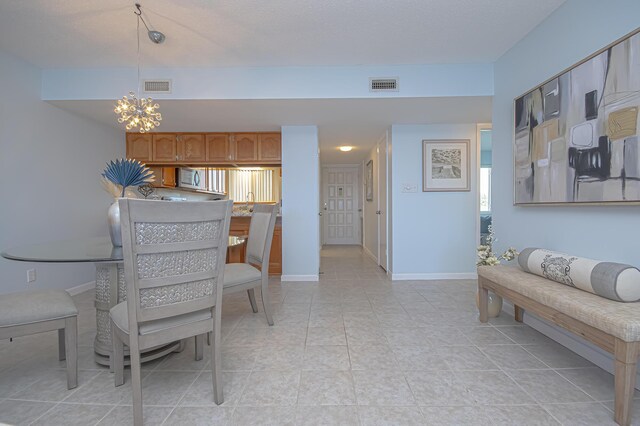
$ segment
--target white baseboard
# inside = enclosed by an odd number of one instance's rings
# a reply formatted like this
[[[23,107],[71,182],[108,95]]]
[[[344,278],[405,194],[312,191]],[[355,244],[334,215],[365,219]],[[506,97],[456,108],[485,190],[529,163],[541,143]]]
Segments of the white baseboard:
[[[366,246],[362,245],[363,251],[366,255],[376,262],[377,265],[377,258]]]
[[[281,280],[282,282],[289,281],[319,281],[319,277],[316,273],[316,275],[281,275]]]
[[[393,273],[392,276],[392,280],[396,281],[399,280],[432,280],[465,279],[477,279],[477,273],[397,273],[399,274]]]
[[[95,286],[96,284],[95,280],[66,289],[67,292],[72,296],[76,295],[96,287]]]
[[[541,333],[608,372],[614,375],[614,356],[603,350],[582,338],[562,328],[549,323],[530,313],[525,310],[523,318],[523,322]],[[504,299],[503,310],[513,316],[514,312],[513,304]],[[637,373],[636,389],[640,390],[640,372]]]

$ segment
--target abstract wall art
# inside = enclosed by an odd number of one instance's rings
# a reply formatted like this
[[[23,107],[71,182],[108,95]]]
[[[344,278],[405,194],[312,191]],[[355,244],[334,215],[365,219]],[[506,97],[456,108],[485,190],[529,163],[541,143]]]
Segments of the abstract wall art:
[[[514,201],[515,205],[582,203],[586,204],[640,202],[640,148],[639,144],[640,74],[640,28],[516,99],[514,103]]]
[[[423,192],[434,191],[470,191],[469,180],[469,140],[423,140]]]

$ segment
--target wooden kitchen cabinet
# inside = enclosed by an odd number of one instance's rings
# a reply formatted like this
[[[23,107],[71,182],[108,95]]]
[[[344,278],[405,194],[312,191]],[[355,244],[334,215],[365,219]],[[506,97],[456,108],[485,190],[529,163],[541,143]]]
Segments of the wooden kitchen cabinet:
[[[165,187],[176,187],[176,177],[175,168],[171,167],[163,167],[153,166],[148,168],[154,172],[155,180],[150,184],[154,187],[160,188]]]
[[[176,162],[177,158],[177,135],[173,133],[154,133],[152,136],[152,150],[153,150],[151,162],[160,163]]]
[[[281,161],[281,134],[276,132],[262,133],[155,133],[141,134],[132,132],[126,134],[126,150],[127,158],[134,158],[142,162],[155,165],[196,166],[233,166],[245,164],[252,165],[279,165]]]
[[[229,134],[221,134],[211,133],[205,135],[206,145],[206,161],[218,163],[222,163],[233,159],[233,154],[230,143]]]
[[[263,133],[258,135],[258,160],[268,162],[281,162],[281,133]]]
[[[281,219],[277,218],[271,248],[269,266],[269,275],[282,275],[282,230]],[[231,218],[230,229],[230,235],[237,236],[246,236],[249,234],[250,216],[235,216]],[[239,246],[230,248],[228,252],[227,263],[241,263],[245,261],[246,253],[246,244]]]
[[[282,275],[282,228],[281,224],[276,223],[271,248],[269,263],[269,275]]]
[[[177,148],[178,161],[188,163],[199,162],[204,162],[207,160],[206,155],[206,146],[204,134],[180,134],[177,139],[178,150]]]
[[[176,169],[172,167],[150,167],[148,168],[154,172],[155,181],[150,184],[154,187],[176,187]]]
[[[235,160],[238,162],[248,161],[246,162],[254,162],[258,160],[258,135],[254,133],[236,133],[233,135],[234,143],[233,141],[235,156]]]
[[[138,161],[145,163],[152,161],[152,134],[128,133],[126,135],[126,158],[140,160]]]

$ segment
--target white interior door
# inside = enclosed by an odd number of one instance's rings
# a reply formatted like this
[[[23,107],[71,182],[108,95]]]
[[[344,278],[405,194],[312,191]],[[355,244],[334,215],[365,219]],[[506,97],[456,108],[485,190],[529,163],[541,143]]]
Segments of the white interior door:
[[[323,196],[324,240],[324,244],[359,244],[360,238],[360,231],[358,207],[358,169],[354,167],[325,167],[323,171]]]
[[[380,266],[386,270],[388,261],[387,248],[387,140],[385,136],[378,142],[378,162],[379,166],[378,171],[378,192],[377,196],[378,202],[378,262]]]

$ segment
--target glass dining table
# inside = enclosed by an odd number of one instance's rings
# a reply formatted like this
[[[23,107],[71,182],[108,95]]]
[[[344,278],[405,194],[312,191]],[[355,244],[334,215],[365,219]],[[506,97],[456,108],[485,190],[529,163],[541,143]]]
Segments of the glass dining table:
[[[96,316],[96,336],[94,341],[95,361],[99,364],[108,366],[112,349],[109,311],[112,307],[126,299],[127,289],[124,272],[122,247],[114,247],[109,237],[96,237],[85,239],[53,242],[42,244],[22,246],[9,249],[1,253],[4,258],[17,261],[51,263],[94,263],[96,268],[95,300]],[[142,362],[150,361],[174,351],[182,350],[182,342],[174,342],[144,352],[141,357]],[[243,237],[229,236],[228,248],[241,245],[246,241]],[[128,348],[125,347],[126,362],[128,363]]]

